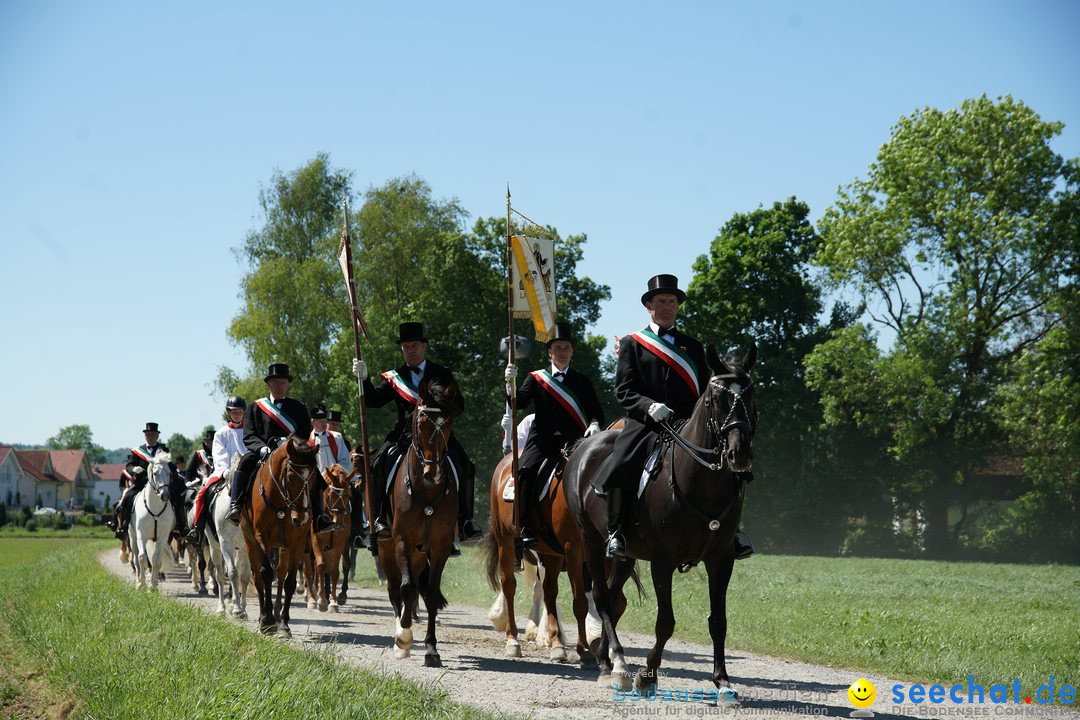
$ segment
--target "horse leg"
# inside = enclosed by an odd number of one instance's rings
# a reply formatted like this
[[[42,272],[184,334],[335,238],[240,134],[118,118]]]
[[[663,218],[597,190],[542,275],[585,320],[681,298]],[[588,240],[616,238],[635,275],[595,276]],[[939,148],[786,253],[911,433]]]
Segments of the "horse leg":
[[[337,595],[336,600],[339,605],[343,605],[347,603],[348,582],[352,569],[351,560],[353,556],[351,550],[351,546],[347,544],[341,556],[341,591]]]
[[[727,692],[736,697],[726,670],[725,659],[725,643],[727,626],[726,613],[726,595],[733,568],[734,559],[730,554],[707,567],[710,601],[710,614],[708,620],[710,634],[713,641],[714,662],[712,680],[724,698]]]
[[[613,625],[610,594],[605,580],[606,572],[602,538],[597,537],[586,542],[586,555],[585,559],[592,581],[591,593],[599,621],[595,643],[591,648],[598,665],[598,684],[607,687],[611,684],[612,663],[609,657],[608,647],[611,634],[608,630]]]
[[[521,657],[520,643],[517,638],[518,632],[515,616],[514,599],[516,591],[515,554],[512,537],[504,538],[500,541],[497,549],[500,569],[500,580],[503,611],[505,615],[506,655],[510,657]]]
[[[584,563],[579,549],[568,543],[564,547],[566,568],[572,593],[573,609],[577,627],[577,637],[576,650],[580,660],[584,660],[589,654],[586,623],[590,606],[590,595],[584,583],[583,570]]]
[[[446,605],[446,601],[441,592],[441,576],[445,561],[434,566],[429,567],[427,582],[424,595],[425,604],[427,611],[427,628],[425,638],[425,655],[424,666],[429,667],[442,667],[441,658],[437,650],[436,627],[437,614],[440,608]]]
[[[273,593],[275,573],[268,555],[264,552],[259,552],[259,570],[256,582],[260,605],[260,631],[267,635],[276,630],[276,622],[273,610]]]
[[[314,556],[312,552],[305,552],[303,563],[303,571],[306,605],[308,609],[315,609],[317,606],[315,595],[316,574]]]
[[[202,545],[192,548],[197,555],[197,564],[200,583],[197,591],[199,595],[204,595],[208,594],[207,590],[206,575],[207,562],[204,550]]]
[[[334,613],[339,612],[339,608],[336,595],[337,587],[339,576],[340,556],[335,552],[332,553],[328,568],[328,591],[327,595],[329,603],[329,610]]]
[[[322,612],[326,612],[329,606],[328,589],[328,572],[325,554],[321,554],[316,558],[315,576],[317,583],[318,609]]]
[[[546,556],[541,559],[543,566],[543,597],[546,617],[542,626],[547,643],[550,648],[549,659],[554,662],[566,662],[567,657],[557,611],[557,602],[559,578],[564,560],[558,556]]]
[[[626,600],[623,590],[623,586],[633,571],[634,567],[634,560],[614,561],[607,583],[609,604],[609,613],[610,623],[605,622],[605,634],[609,634],[608,652],[612,667],[612,679],[613,683],[617,682],[625,690],[630,689],[632,682],[628,667],[625,661],[624,650],[618,638],[616,631],[617,624],[626,607]]]
[[[534,562],[535,556],[531,553],[526,553],[523,559],[523,584],[530,596],[531,602],[525,625],[524,636],[524,641],[535,641],[539,646],[538,632],[540,621],[541,606],[543,598],[539,579],[540,569],[538,562]]]
[[[226,611],[223,588],[224,584],[222,575],[223,565],[223,561],[221,545],[210,540],[207,540],[209,547],[210,562],[212,582],[215,590],[214,593],[218,599],[217,614],[224,615]]]
[[[281,623],[279,627],[279,634],[288,638],[292,637],[289,625],[291,601],[297,585],[297,576],[300,564],[300,558],[294,558],[290,551],[282,551],[285,556],[282,561],[287,559],[288,563],[284,568],[286,572],[283,582],[279,582],[279,588],[283,586],[284,592],[281,613]]]
[[[657,671],[661,663],[663,649],[673,633],[675,625],[671,594],[673,568],[668,564],[654,560],[651,564],[651,572],[655,597],[657,604],[657,612],[655,624],[655,644],[647,656],[646,667],[639,670],[635,678],[635,687],[644,694],[656,688],[658,677]]]
[[[395,544],[394,550],[398,580],[398,591],[400,608],[396,619],[395,636],[395,656],[400,659],[409,657],[413,640],[411,626],[416,603],[417,591],[416,585],[412,578],[409,560],[408,551],[403,540],[399,539]],[[388,573],[388,585],[394,585]]]

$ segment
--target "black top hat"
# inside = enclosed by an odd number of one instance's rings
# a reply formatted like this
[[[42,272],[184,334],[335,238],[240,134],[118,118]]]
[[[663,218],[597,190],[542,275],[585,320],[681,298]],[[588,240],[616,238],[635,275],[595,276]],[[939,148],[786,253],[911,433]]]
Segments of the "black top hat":
[[[660,274],[649,279],[648,284],[648,289],[641,297],[641,301],[643,305],[655,295],[663,293],[674,294],[680,304],[684,302],[686,298],[685,292],[678,288],[678,277],[668,274]]]
[[[313,420],[317,419],[322,420],[326,420],[328,416],[327,411],[323,405],[318,405],[311,408],[311,419]]]
[[[329,422],[330,421],[342,422],[342,415],[341,411],[337,410],[329,410],[327,414]]]
[[[398,343],[413,341],[428,342],[424,334],[423,324],[419,322],[404,322],[399,325],[399,336],[397,340]]]
[[[145,433],[153,432],[154,433],[159,433],[158,423],[154,422],[147,422],[143,431]]]
[[[274,378],[281,377],[291,381],[292,377],[289,372],[289,368],[287,364],[283,363],[273,363],[269,365],[268,375],[264,378],[264,382]]]
[[[204,434],[204,443],[212,443],[215,436],[216,431],[213,429],[207,429]]]
[[[561,340],[570,342],[573,347],[575,344],[571,326],[569,322],[560,321],[555,324],[555,328],[552,337],[546,343],[546,347],[550,347],[551,343]]]

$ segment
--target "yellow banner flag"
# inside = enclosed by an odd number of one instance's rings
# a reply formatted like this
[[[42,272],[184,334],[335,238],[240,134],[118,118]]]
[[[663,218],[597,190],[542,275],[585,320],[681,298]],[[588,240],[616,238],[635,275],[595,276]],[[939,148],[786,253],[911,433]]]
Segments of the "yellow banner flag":
[[[556,312],[553,241],[549,239],[539,239],[515,235],[510,238],[515,261],[513,281],[517,288],[514,307],[515,313],[525,311],[525,316],[532,318],[538,340],[545,341],[553,335]]]

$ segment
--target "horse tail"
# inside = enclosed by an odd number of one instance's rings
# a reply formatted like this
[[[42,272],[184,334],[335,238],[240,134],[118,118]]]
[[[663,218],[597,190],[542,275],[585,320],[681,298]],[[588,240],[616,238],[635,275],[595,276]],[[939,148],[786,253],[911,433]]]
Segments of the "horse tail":
[[[636,561],[632,561],[632,569],[629,578],[635,586],[637,591],[639,601],[645,599],[645,590],[639,575]]]
[[[430,569],[425,567],[420,576],[418,582],[418,587],[420,594],[426,598],[427,593],[429,589],[430,575]],[[436,598],[434,598],[434,610],[442,610],[448,605],[448,601],[439,588]]]
[[[481,549],[481,556],[485,565],[487,578],[493,591],[499,591],[501,587],[499,555],[499,542],[494,529],[490,527],[483,537],[483,543]]]

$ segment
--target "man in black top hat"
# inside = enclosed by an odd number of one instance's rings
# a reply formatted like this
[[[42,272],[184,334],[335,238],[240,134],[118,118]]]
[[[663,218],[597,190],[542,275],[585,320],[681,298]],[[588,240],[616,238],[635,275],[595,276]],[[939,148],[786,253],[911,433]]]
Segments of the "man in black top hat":
[[[311,434],[312,427],[307,407],[302,402],[286,396],[292,379],[287,363],[272,363],[264,380],[269,388],[269,396],[255,401],[247,406],[244,417],[244,443],[246,450],[233,474],[230,491],[231,506],[227,518],[232,523],[239,524],[243,502],[260,461],[266,458],[282,442],[294,435],[307,442]],[[315,473],[315,480],[311,483],[310,494],[313,525],[316,533],[327,532],[338,528],[335,524],[323,514],[322,491],[326,484],[320,474]]]
[[[169,449],[165,444],[158,442],[160,434],[157,422],[146,422],[144,429],[144,444],[131,449],[124,469],[132,479],[130,484],[123,492],[117,503],[117,521],[109,525],[114,528],[118,539],[126,537],[134,500],[148,481],[146,471],[151,459],[159,453],[168,453]],[[187,521],[182,509],[182,499],[184,488],[174,463],[170,462],[170,500],[174,510],[177,531],[183,533]]]
[[[553,336],[546,344],[551,365],[528,374],[517,393],[517,408],[521,409],[533,404],[535,408],[535,417],[519,460],[516,490],[520,495],[521,541],[526,549],[538,544],[537,530],[531,514],[538,500],[538,476],[543,466],[546,474],[553,470],[565,447],[582,437],[592,435],[604,421],[604,415],[591,380],[584,374],[568,366],[573,356],[574,341],[569,323],[557,322]],[[508,384],[514,382],[517,376],[516,365],[508,365],[504,374]]]
[[[624,336],[620,342],[615,387],[616,400],[628,412],[625,427],[618,435],[611,455],[597,470],[607,495],[609,536],[606,550],[609,557],[625,557],[625,540],[622,535],[622,524],[648,455],[660,430],[660,422],[671,419],[689,419],[697,401],[710,379],[704,346],[696,339],[676,329],[675,322],[681,303],[687,298],[674,275],[662,274],[651,278],[641,301],[650,315],[650,323],[643,331]],[[743,544],[737,534],[735,544],[736,558],[749,557],[753,548]]]
[[[215,430],[211,428],[205,431],[202,447],[194,453],[186,469],[185,477],[189,482],[197,480],[201,482],[212,475],[214,470],[213,459],[213,445]]]
[[[454,398],[458,413],[464,410],[464,399],[450,369],[426,359],[427,342],[422,324],[418,322],[407,322],[399,324],[399,342],[406,363],[396,369],[382,373],[382,383],[375,387],[368,377],[366,363],[354,358],[353,371],[364,382],[366,406],[376,408],[395,402],[398,415],[397,422],[373,457],[372,466],[372,539],[371,548],[375,551],[377,540],[389,538],[389,528],[385,516],[385,499],[387,478],[395,460],[411,443],[411,415],[419,399],[418,390],[422,381],[436,379],[445,384],[453,383],[459,389]],[[481,531],[473,519],[475,466],[471,462],[456,436],[452,435],[446,452],[454,466],[459,483],[459,536],[465,542],[480,535]]]

